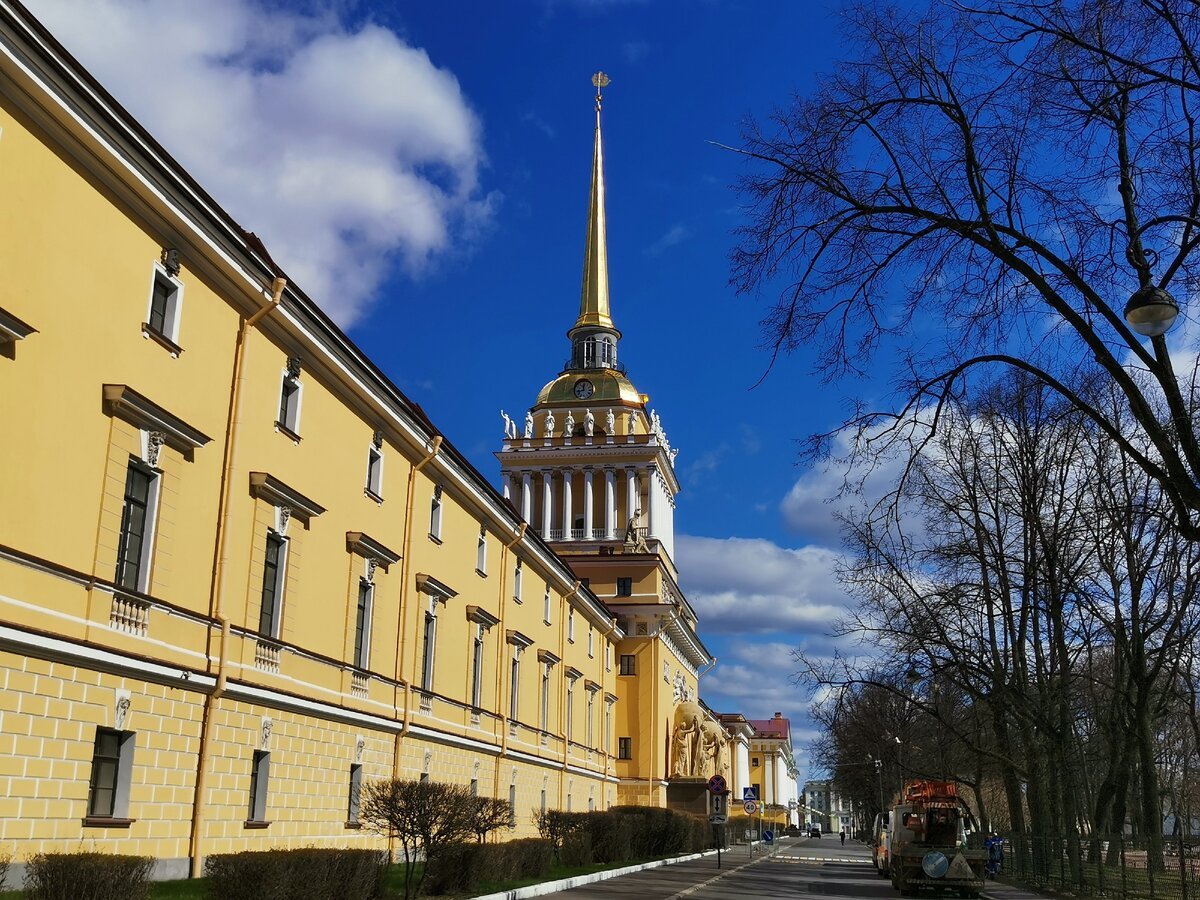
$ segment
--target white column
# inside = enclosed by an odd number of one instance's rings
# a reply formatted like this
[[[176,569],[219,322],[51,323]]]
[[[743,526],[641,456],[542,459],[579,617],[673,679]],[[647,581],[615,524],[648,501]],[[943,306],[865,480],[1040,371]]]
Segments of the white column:
[[[505,500],[511,500],[511,478],[510,473],[502,473],[502,495]]]
[[[562,514],[563,540],[572,540],[573,514],[572,482],[573,470],[567,469],[562,472],[563,483],[562,488]]]
[[[663,523],[660,510],[661,494],[659,487],[656,467],[650,466],[647,473],[648,517],[648,536],[657,537],[659,529]]]
[[[740,797],[742,788],[751,786],[747,745],[744,737],[740,736],[734,739],[734,751],[733,772],[735,797]]]
[[[627,484],[627,520],[633,518],[638,506],[638,486],[636,469],[632,468],[626,468]]]
[[[615,539],[616,508],[615,485],[615,471],[611,468],[604,469],[605,479],[605,539],[610,540]]]
[[[593,487],[593,470],[585,467],[584,474],[584,523],[583,540],[591,540],[593,535],[594,498]]]
[[[527,522],[531,522],[532,484],[532,473],[526,470],[522,475],[521,514],[523,519]]]
[[[549,470],[542,470],[543,492],[542,515],[542,537],[548,541],[550,538],[550,534],[552,518],[553,503],[552,490],[552,472]]]

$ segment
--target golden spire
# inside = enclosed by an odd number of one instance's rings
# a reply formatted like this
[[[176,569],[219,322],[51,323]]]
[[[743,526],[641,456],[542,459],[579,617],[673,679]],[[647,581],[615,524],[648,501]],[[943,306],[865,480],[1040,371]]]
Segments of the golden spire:
[[[589,216],[581,296],[580,314],[574,327],[597,326],[615,328],[610,314],[605,215],[603,163],[600,118],[602,98],[601,90],[611,82],[604,72],[596,72],[591,81],[595,87],[596,125]]]

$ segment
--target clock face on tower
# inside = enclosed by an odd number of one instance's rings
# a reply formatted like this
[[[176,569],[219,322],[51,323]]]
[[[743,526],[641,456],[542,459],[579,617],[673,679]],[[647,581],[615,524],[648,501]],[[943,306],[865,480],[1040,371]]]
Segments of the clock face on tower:
[[[591,382],[586,379],[580,379],[574,383],[574,394],[578,399],[585,400],[590,398],[593,394],[594,388]]]

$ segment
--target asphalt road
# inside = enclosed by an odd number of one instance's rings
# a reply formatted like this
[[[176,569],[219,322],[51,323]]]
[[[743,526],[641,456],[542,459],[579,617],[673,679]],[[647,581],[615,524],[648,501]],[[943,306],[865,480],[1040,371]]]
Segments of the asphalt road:
[[[764,900],[806,900],[831,897],[858,898],[862,900],[891,900],[898,897],[887,880],[879,877],[872,866],[868,849],[849,840],[843,848],[835,836],[819,839],[786,839],[771,853],[756,853],[752,859],[744,847],[722,854],[722,870],[717,870],[715,857],[653,869],[546,896],[568,900],[635,898],[639,900],[737,900],[760,897]]]

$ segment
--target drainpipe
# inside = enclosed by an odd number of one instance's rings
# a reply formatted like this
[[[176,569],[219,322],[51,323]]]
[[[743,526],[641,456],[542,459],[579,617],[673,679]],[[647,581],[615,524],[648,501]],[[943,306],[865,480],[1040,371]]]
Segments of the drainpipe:
[[[244,353],[247,333],[279,306],[288,281],[278,275],[272,282],[270,301],[250,316],[241,320],[236,341],[233,372],[217,523],[216,557],[210,588],[210,611],[221,627],[218,655],[217,681],[213,691],[205,699],[200,750],[198,757],[190,840],[190,878],[200,877],[201,828],[204,814],[207,764],[211,749],[213,729],[211,721],[216,703],[224,694],[227,682],[227,654],[230,632],[230,621],[224,609],[225,582],[229,552],[227,522],[241,413]]]
[[[523,520],[519,525],[513,540],[503,545],[501,561],[502,568],[501,572],[500,623],[497,627],[497,653],[496,706],[500,715],[501,741],[500,751],[496,758],[494,777],[494,788],[498,799],[500,795],[500,773],[503,759],[506,757],[509,731],[506,700],[504,688],[506,675],[510,667],[504,657],[503,647],[505,643],[504,636],[508,598],[504,590],[506,566],[506,561],[511,549],[523,540],[529,524]]]
[[[567,651],[567,624],[571,607],[570,600],[577,595],[580,589],[582,582],[576,579],[569,593],[565,595],[561,614],[559,647],[563,650],[563,677],[560,689],[560,714],[559,718],[560,730],[559,736],[562,742],[562,773],[560,777],[560,799],[559,808],[563,808],[562,797],[565,789],[566,777],[569,761],[569,752],[568,729],[566,718],[567,709],[566,705],[567,679],[565,671],[567,667],[566,655]]]
[[[405,617],[409,601],[409,586],[411,567],[413,531],[412,524],[416,476],[419,471],[436,457],[443,442],[442,435],[434,435],[428,454],[410,468],[407,490],[404,543],[404,552],[401,569],[401,581],[397,636],[398,646],[394,693],[394,705],[399,686],[403,683],[405,695],[402,728],[396,734],[394,744],[393,777],[399,779],[401,740],[408,732],[411,719],[411,682],[403,677],[405,656],[408,643],[405,631]]]

